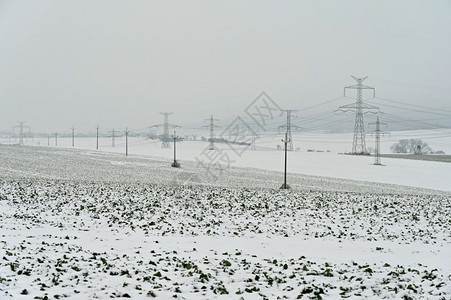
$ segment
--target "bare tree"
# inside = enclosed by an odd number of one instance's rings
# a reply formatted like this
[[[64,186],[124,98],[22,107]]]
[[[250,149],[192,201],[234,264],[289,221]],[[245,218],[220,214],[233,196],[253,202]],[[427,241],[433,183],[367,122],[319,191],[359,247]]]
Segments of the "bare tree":
[[[402,139],[397,142],[390,147],[393,153],[409,153],[422,154],[426,154],[432,151],[432,150],[428,145],[428,144],[420,139]]]

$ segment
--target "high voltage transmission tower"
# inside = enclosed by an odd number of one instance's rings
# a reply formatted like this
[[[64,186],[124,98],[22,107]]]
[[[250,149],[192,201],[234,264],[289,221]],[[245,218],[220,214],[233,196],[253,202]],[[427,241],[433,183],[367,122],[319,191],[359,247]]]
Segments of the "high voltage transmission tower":
[[[208,119],[203,120],[205,121],[209,121],[210,123],[209,125],[205,125],[201,127],[209,127],[210,135],[209,141],[210,143],[208,148],[209,150],[213,150],[215,149],[214,144],[214,128],[220,128],[220,126],[215,125],[214,122],[217,121],[219,122],[219,120],[213,118],[213,115],[210,115],[212,116]]]
[[[279,126],[279,130],[282,129],[286,129],[287,136],[288,140],[288,146],[287,151],[293,151],[292,131],[291,130],[292,128],[296,130],[301,128],[299,126],[293,125],[291,123],[292,112],[296,111],[298,110],[281,110],[287,114],[287,121],[286,125]]]
[[[363,116],[364,114],[364,110],[370,111],[379,109],[378,107],[364,103],[362,99],[362,90],[367,89],[373,90],[373,97],[375,97],[375,89],[366,85],[362,85],[362,83],[367,77],[362,78],[358,78],[354,76],[350,76],[358,83],[356,85],[348,86],[344,88],[344,96],[346,96],[346,89],[355,89],[357,94],[355,103],[350,104],[338,107],[340,108],[337,109],[344,112],[351,111],[355,112],[355,120],[353,142],[352,150],[352,154],[367,154],[366,148],[365,137],[364,120]]]
[[[180,126],[169,123],[168,118],[168,116],[172,114],[173,113],[169,113],[165,112],[166,113],[159,113],[162,114],[164,117],[164,123],[151,126],[148,128],[157,127],[163,127],[163,135],[160,136],[161,141],[162,139],[162,143],[161,147],[164,148],[170,148],[170,144],[171,138],[169,134],[169,128],[180,128]]]
[[[116,132],[114,128],[112,130],[112,146],[114,149],[115,145],[115,136],[116,138],[115,133],[117,133],[117,130]]]
[[[380,129],[380,125],[384,125],[387,126],[387,124],[386,123],[382,123],[379,121],[379,117],[378,116],[375,123],[370,123],[367,125],[375,125],[375,131],[371,132],[372,135],[375,135],[375,160],[374,165],[381,165],[380,156],[380,136],[383,135],[388,134],[390,134],[386,132],[382,132]]]
[[[19,125],[13,126],[13,134],[14,132],[14,128],[19,128],[19,144],[22,145],[23,145],[23,138],[24,134],[23,130],[24,128],[28,128],[29,133],[30,132],[30,128],[31,127],[22,125],[27,122],[25,121],[18,121],[16,122],[20,124]]]

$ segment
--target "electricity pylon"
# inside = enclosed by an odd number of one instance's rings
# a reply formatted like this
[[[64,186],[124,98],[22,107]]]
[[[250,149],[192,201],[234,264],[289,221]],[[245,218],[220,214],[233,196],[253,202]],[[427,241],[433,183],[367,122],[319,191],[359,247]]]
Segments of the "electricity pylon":
[[[166,113],[168,112],[163,113],[159,112],[164,116],[164,123],[151,126],[148,128],[157,127],[163,127],[163,135],[160,135],[160,139],[162,140],[162,144],[161,147],[164,148],[170,148],[170,144],[171,138],[169,134],[169,128],[180,128],[180,126],[169,123],[168,118],[168,116],[172,114],[173,113]]]
[[[380,129],[380,125],[384,125],[387,126],[387,124],[386,123],[382,123],[379,121],[379,117],[378,116],[375,123],[370,123],[367,125],[375,125],[376,130],[370,133],[371,135],[375,135],[375,160],[374,165],[382,165],[380,159],[380,136],[382,135],[389,134],[389,133],[381,131]]]
[[[375,97],[375,89],[366,85],[362,85],[362,83],[368,76],[362,78],[358,78],[354,76],[350,76],[358,83],[356,85],[348,86],[344,88],[344,96],[346,96],[346,89],[354,89],[357,91],[356,102],[348,105],[341,106],[337,109],[344,112],[350,111],[355,112],[354,137],[353,137],[352,154],[367,154],[366,147],[365,139],[364,120],[363,116],[364,114],[364,110],[371,112],[371,110],[379,110],[379,108],[375,106],[368,104],[364,103],[362,99],[362,90],[367,89],[373,89],[373,97]]]
[[[19,128],[19,144],[22,145],[23,145],[23,138],[24,134],[23,130],[24,128],[28,128],[29,133],[30,132],[30,128],[31,127],[22,125],[27,122],[25,121],[16,121],[20,124],[19,125],[13,126],[13,134],[14,132],[14,128]]]
[[[298,110],[281,110],[287,114],[287,121],[286,125],[279,126],[279,132],[280,130],[281,129],[286,128],[287,137],[289,142],[288,143],[288,147],[287,151],[294,151],[293,142],[291,130],[293,127],[295,130],[302,129],[298,126],[294,125],[291,124],[292,111],[293,112]]]
[[[210,115],[212,116],[208,119],[203,120],[205,121],[209,121],[210,123],[209,125],[205,125],[201,127],[209,127],[210,135],[209,141],[210,143],[208,149],[209,150],[213,150],[215,149],[214,144],[214,128],[220,128],[220,126],[215,125],[214,122],[217,121],[219,122],[219,120],[213,118],[213,115]]]

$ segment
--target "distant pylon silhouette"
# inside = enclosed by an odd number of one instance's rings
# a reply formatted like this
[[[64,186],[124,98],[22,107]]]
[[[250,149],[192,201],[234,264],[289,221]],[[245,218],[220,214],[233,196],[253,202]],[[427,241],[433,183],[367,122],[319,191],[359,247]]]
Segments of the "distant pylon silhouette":
[[[386,132],[382,132],[380,129],[380,125],[387,125],[386,123],[382,123],[379,121],[379,117],[378,116],[375,123],[370,123],[367,125],[375,125],[376,127],[375,131],[371,132],[371,134],[375,135],[375,160],[374,165],[381,165],[380,154],[380,137],[381,135],[390,134]]]
[[[209,121],[210,123],[209,125],[205,125],[201,127],[209,127],[210,134],[209,143],[210,141],[208,149],[210,150],[214,150],[215,149],[214,142],[214,128],[219,128],[221,127],[214,124],[215,121],[219,121],[218,119],[214,119],[212,114],[211,117],[209,119],[205,119],[205,121]]]
[[[163,124],[159,124],[151,126],[148,128],[157,127],[163,127],[163,135],[160,136],[160,138],[162,142],[161,147],[164,148],[170,148],[170,143],[172,139],[169,134],[169,128],[179,128],[180,126],[172,124],[170,124],[167,117],[173,113],[169,113],[165,112],[163,113],[159,113],[162,114],[164,116],[164,120]]]

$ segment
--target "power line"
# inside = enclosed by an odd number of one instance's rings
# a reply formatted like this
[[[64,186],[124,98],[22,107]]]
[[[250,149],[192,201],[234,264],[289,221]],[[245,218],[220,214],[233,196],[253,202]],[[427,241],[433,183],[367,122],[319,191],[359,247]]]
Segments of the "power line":
[[[434,130],[445,129],[449,127],[439,127],[435,124],[430,123],[418,120],[414,120],[406,119],[402,117],[388,113],[383,113],[383,115],[393,120],[392,123],[402,124],[419,129],[425,129],[420,126],[424,126],[433,127],[428,129],[429,130]]]
[[[379,97],[375,97],[375,99],[383,100],[384,101],[396,103],[401,104],[406,106],[410,106],[420,108],[431,110],[434,110],[442,112],[447,112],[451,113],[451,111],[437,108],[433,108],[419,105],[411,104],[403,102],[390,99]]]
[[[323,102],[315,105],[304,108],[299,109],[300,111],[304,111],[321,106],[344,98],[348,98],[346,96],[342,96],[340,97],[339,97],[329,100]]]
[[[381,103],[377,105],[379,105],[387,107],[395,108],[405,110],[422,113],[437,115],[446,116],[451,117],[451,114],[446,114],[437,112],[433,112],[424,110],[417,109],[405,107],[402,107],[394,105],[386,104],[381,104]],[[446,113],[446,110],[445,111]]]

